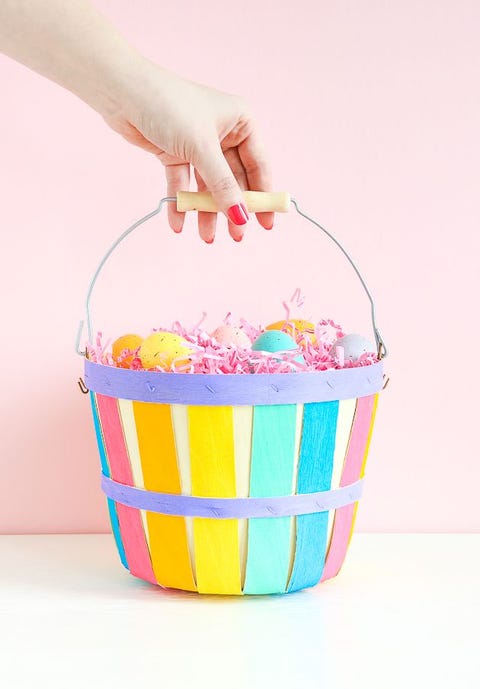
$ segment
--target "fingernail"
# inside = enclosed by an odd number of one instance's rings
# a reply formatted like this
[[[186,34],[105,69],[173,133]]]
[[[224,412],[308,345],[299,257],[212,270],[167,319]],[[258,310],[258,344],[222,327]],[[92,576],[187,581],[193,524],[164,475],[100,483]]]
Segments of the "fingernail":
[[[230,207],[227,212],[229,218],[231,222],[237,225],[244,225],[248,220],[249,216],[246,208],[243,203],[241,203]]]
[[[244,237],[233,237],[234,241],[239,242],[241,242],[243,238]]]
[[[214,238],[210,238],[212,239],[205,239],[204,241],[208,244],[212,244],[214,242]]]
[[[273,229],[273,222],[272,225],[268,226],[267,226],[263,229],[269,230]]]

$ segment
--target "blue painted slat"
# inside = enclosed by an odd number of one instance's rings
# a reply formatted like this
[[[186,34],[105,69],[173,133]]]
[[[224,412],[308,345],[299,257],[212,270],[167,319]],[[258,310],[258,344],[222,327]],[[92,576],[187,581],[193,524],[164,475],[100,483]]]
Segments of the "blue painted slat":
[[[90,391],[90,398],[96,437],[99,454],[101,463],[102,471],[107,477],[111,476],[105,449],[94,393]],[[108,508],[112,530],[116,544],[120,559],[125,568],[129,569],[123,544],[120,533],[119,523],[115,504],[113,500],[107,498]]]
[[[307,493],[330,489],[332,477],[338,409],[339,405],[338,401],[311,403],[304,405],[304,413],[297,482],[297,493]],[[328,526],[328,511],[310,515],[301,515],[297,517],[296,538],[296,551],[293,569],[288,588],[289,592],[315,585],[320,580],[325,562]]]
[[[292,488],[294,465],[296,420],[297,410],[296,405],[254,406],[250,485],[250,497],[261,497],[287,495],[292,493]],[[277,518],[253,518],[248,521],[248,546],[245,582],[243,591],[247,594],[277,593],[286,592],[290,562],[291,524],[291,517]]]

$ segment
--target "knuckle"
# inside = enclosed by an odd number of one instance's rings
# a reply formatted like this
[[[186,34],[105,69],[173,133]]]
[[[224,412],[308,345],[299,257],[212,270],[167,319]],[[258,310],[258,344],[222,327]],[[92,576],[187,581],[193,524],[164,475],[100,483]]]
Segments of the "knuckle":
[[[214,192],[228,192],[237,189],[237,183],[232,176],[225,176],[215,181],[211,186],[210,191]]]

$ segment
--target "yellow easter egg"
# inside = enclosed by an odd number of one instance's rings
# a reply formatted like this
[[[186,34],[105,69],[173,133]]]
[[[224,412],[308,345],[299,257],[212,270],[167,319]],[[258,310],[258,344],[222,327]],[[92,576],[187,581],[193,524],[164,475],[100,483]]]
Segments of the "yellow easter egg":
[[[150,334],[143,342],[139,351],[139,355],[143,368],[150,369],[159,366],[165,369],[169,369],[175,359],[175,366],[182,366],[188,363],[188,355],[192,352],[185,340],[180,336],[173,333],[160,331]],[[186,358],[180,359],[177,358],[183,356]]]
[[[115,362],[122,368],[129,368],[135,355],[136,350],[140,347],[143,341],[143,338],[135,334],[127,334],[118,338],[112,345],[112,355]],[[121,356],[124,350],[128,350],[133,353],[123,357]]]
[[[314,324],[306,320],[300,319],[290,319],[289,321],[283,320],[274,323],[267,326],[265,330],[282,330],[292,336],[297,338],[297,341],[301,344],[307,339],[299,336],[300,333],[304,333],[308,335],[308,338],[311,343],[316,343],[316,338],[314,334],[315,328]]]

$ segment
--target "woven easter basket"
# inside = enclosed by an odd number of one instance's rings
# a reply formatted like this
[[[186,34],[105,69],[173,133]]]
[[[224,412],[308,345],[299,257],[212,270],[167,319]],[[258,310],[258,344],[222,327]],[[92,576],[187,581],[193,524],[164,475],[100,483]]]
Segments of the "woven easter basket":
[[[106,495],[113,534],[122,563],[135,576],[163,587],[213,594],[264,594],[292,592],[336,576],[343,564],[354,525],[356,508],[361,492],[379,392],[383,386],[383,356],[386,350],[375,323],[373,300],[355,264],[338,241],[283,193],[246,192],[245,198],[249,211],[286,211],[292,202],[298,213],[324,231],[348,258],[370,299],[374,332],[380,361],[367,366],[326,371],[285,374],[220,375],[168,373],[125,369],[95,363],[84,357],[84,392],[89,392],[102,472],[102,489]],[[182,192],[175,198],[164,198],[156,209],[127,229],[103,258],[91,282],[86,303],[88,334],[91,339],[90,302],[92,291],[104,263],[119,243],[141,224],[161,211],[164,204],[176,201],[179,210],[214,210],[210,195]],[[81,337],[82,321],[77,340],[77,352]]]

